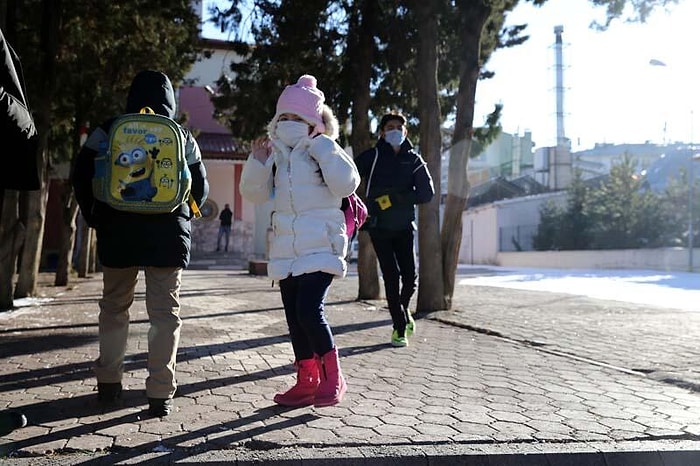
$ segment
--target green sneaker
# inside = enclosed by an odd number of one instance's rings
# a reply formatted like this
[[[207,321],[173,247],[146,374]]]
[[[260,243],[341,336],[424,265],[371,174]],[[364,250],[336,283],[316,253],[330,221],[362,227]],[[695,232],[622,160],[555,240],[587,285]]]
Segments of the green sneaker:
[[[410,337],[415,333],[416,329],[416,324],[414,319],[409,312],[408,317],[408,321],[406,327],[406,337]]]
[[[393,330],[391,341],[392,346],[397,347],[403,347],[408,346],[408,341],[406,337],[404,336],[399,336],[398,332],[397,330]]]

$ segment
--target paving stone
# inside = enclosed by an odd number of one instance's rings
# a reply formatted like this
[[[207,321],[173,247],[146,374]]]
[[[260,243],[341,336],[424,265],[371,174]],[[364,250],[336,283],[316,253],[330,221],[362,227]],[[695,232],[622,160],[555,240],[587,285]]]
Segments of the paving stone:
[[[109,436],[95,435],[89,434],[70,438],[66,444],[65,448],[68,450],[75,450],[98,451],[107,449],[111,447],[113,443],[113,439]]]
[[[177,433],[182,431],[182,426],[179,424],[170,422],[166,420],[159,420],[153,419],[153,420],[142,423],[140,427],[140,432],[145,433],[149,433],[159,435],[164,435]]]
[[[333,407],[288,409],[274,405],[272,395],[295,381],[292,352],[276,287],[240,272],[188,271],[183,278],[182,304],[185,317],[178,358],[178,394],[175,413],[163,419],[153,419],[144,412],[148,324],[143,301],[143,283],[139,283],[126,361],[123,404],[112,410],[97,411],[91,365],[97,353],[96,312],[101,284],[99,278],[83,279],[49,306],[31,308],[13,321],[0,314],[0,326],[14,325],[26,329],[31,320],[44,330],[3,333],[3,340],[38,338],[42,350],[0,359],[0,406],[21,408],[32,414],[32,424],[1,439],[2,448],[47,458],[58,453],[67,456],[104,451],[132,452],[124,464],[197,450],[228,452],[241,451],[272,459],[287,447],[313,447],[317,452],[346,447],[381,463],[384,452],[403,450],[403,464],[433,464],[457,458],[449,454],[456,446],[482,452],[495,445],[510,456],[526,451],[539,454],[542,446],[558,445],[561,451],[576,452],[579,446],[594,442],[610,450],[632,439],[645,439],[630,446],[628,451],[700,438],[700,393],[665,380],[700,377],[692,368],[700,355],[700,314],[654,311],[631,305],[573,298],[552,299],[552,294],[456,287],[455,310],[422,317],[410,347],[397,349],[389,347],[390,318],[380,299],[374,309],[356,299],[356,276],[333,282],[326,309],[341,356],[341,363],[349,387],[343,403]],[[650,377],[627,372],[634,367],[653,367]],[[187,291],[212,289],[226,290],[211,297]],[[503,337],[470,331],[472,326],[500,332]],[[441,453],[429,459],[424,447],[429,445]],[[534,347],[521,341],[546,341],[547,347]],[[68,352],[62,342],[72,337],[76,345]],[[75,322],[85,326],[76,340]],[[640,347],[638,338],[647,338],[649,349]],[[48,314],[55,329],[43,324]],[[688,334],[678,339],[679,326]],[[596,365],[573,355],[601,362]]]
[[[407,426],[395,425],[389,424],[377,425],[373,430],[378,433],[382,436],[411,438],[419,434],[413,427]]]
[[[130,433],[114,436],[113,448],[136,449],[151,448],[160,441],[160,435],[143,432],[128,432]]]

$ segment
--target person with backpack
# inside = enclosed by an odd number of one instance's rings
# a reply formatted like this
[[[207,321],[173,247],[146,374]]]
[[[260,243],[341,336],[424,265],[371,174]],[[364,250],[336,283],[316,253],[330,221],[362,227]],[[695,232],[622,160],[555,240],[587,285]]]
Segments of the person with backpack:
[[[346,381],[341,371],[338,352],[331,329],[324,312],[325,299],[334,277],[344,277],[347,270],[346,256],[348,240],[344,213],[341,209],[343,198],[351,195],[359,184],[359,175],[352,159],[335,141],[338,135],[338,123],[332,111],[326,104],[323,92],[317,88],[317,78],[303,74],[294,85],[285,86],[277,102],[276,112],[267,128],[269,136],[260,137],[253,142],[252,151],[244,166],[240,183],[240,192],[249,202],[262,203],[271,200],[274,204],[272,218],[273,233],[269,252],[268,275],[278,281],[297,370],[296,384],[288,390],[274,396],[274,402],[286,406],[330,406],[341,402],[347,388]]]
[[[146,289],[145,302],[149,320],[146,392],[150,414],[159,417],[168,416],[174,407],[173,398],[176,391],[175,367],[181,327],[179,294],[183,269],[189,265],[191,241],[191,221],[208,195],[209,185],[198,145],[190,131],[170,120],[176,116],[175,94],[170,79],[163,72],[147,70],[138,73],[132,81],[126,101],[125,115],[108,119],[93,131],[78,154],[71,180],[80,209],[87,224],[96,230],[98,256],[103,270],[103,290],[99,305],[99,356],[93,366],[97,381],[97,399],[101,405],[115,404],[122,395],[122,380],[129,325],[129,309],[133,303],[139,271],[144,270]],[[140,162],[142,168],[131,168],[130,180],[143,179],[143,173],[183,165],[182,170],[167,173],[184,179],[164,179],[164,173],[151,178],[147,190],[141,185],[139,192],[150,191],[147,197],[124,196],[116,200],[128,185],[117,170]],[[174,210],[162,211],[158,204],[160,186],[181,186],[180,195],[174,202]],[[122,130],[129,135],[124,142],[114,130],[123,128],[121,122],[134,116],[144,126],[134,130]],[[104,180],[100,171],[114,169],[115,180]],[[105,197],[99,188],[112,182],[112,196]],[[169,137],[154,137],[156,130],[175,131],[166,133]],[[139,198],[131,208],[128,201]]]
[[[393,325],[391,344],[397,347],[408,346],[408,337],[416,332],[416,324],[409,310],[410,300],[416,289],[417,279],[414,244],[415,220],[415,205],[430,202],[434,194],[432,178],[423,159],[413,149],[411,142],[407,139],[406,118],[399,113],[389,113],[382,117],[378,127],[380,136],[374,148],[362,152],[355,160],[361,177],[365,184],[366,203],[369,215],[363,229],[369,233],[382,273],[386,297]]]
[[[229,204],[225,204],[224,208],[221,212],[218,218],[219,218],[220,224],[217,239],[217,247],[216,252],[220,251],[222,239],[224,240],[224,251],[227,252],[228,250],[231,229],[232,223],[232,218],[233,214],[230,208]]]

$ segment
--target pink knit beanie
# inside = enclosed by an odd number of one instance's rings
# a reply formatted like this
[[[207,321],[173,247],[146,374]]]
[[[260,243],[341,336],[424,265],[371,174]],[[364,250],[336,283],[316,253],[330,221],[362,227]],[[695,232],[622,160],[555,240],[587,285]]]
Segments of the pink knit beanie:
[[[273,120],[275,123],[281,114],[286,113],[290,113],[298,115],[314,127],[316,133],[324,133],[326,129],[324,124],[322,115],[325,98],[324,93],[316,87],[317,81],[315,77],[311,75],[302,75],[298,80],[296,84],[287,86],[278,99],[276,110],[276,114]]]

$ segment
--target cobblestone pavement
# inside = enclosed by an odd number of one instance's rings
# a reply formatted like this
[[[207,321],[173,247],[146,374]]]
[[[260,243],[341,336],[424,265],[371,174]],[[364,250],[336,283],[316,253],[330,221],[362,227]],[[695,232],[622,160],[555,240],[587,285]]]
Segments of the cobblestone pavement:
[[[467,328],[484,331],[548,349],[646,374],[655,379],[700,391],[700,302],[693,311],[674,309],[672,303],[663,309],[622,302],[596,300],[567,294],[547,293],[544,299],[542,293],[492,288],[486,294],[483,287],[462,286],[455,296],[454,307],[463,312],[451,313],[439,313],[441,320],[463,325]]]
[[[73,280],[68,288],[50,287],[52,275],[42,275],[45,302],[0,314],[0,408],[20,409],[28,416],[29,425],[0,438],[0,464],[111,464],[152,463],[323,464],[333,458],[334,464],[700,464],[700,381],[698,376],[700,312],[678,311],[557,294],[457,285],[453,310],[418,316],[417,332],[406,349],[390,347],[390,319],[382,301],[356,302],[357,276],[333,282],[326,311],[332,325],[349,387],[345,400],[335,407],[289,409],[276,406],[271,398],[295,379],[278,288],[267,278],[248,275],[246,270],[186,270],[181,294],[183,326],[177,368],[179,386],[175,413],[162,419],[148,417],[144,392],[148,326],[145,313],[143,279],[133,308],[122,405],[106,412],[98,409],[91,362],[97,355],[97,304],[101,291],[101,275]]]

